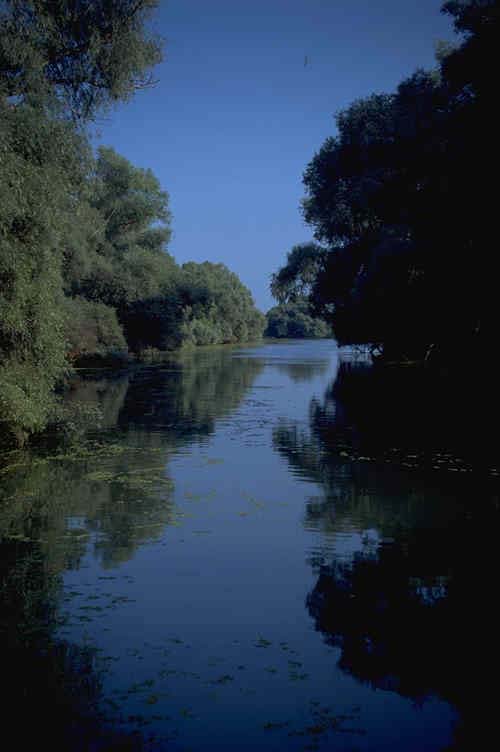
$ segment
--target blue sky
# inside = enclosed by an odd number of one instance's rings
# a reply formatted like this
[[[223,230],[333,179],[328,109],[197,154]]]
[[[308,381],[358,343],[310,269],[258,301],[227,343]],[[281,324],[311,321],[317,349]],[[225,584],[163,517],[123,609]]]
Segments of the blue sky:
[[[174,231],[169,250],[180,264],[189,260],[223,262],[251,289],[258,307],[265,311],[274,303],[269,292],[269,277],[283,262],[292,245],[312,239],[312,231],[302,221],[299,206],[303,193],[302,172],[326,137],[335,133],[334,114],[354,100],[375,92],[392,91],[399,81],[418,67],[432,67],[435,41],[454,37],[449,19],[440,14],[441,0],[227,0],[161,0],[152,25],[166,41],[164,62],[156,69],[157,87],[141,92],[98,124],[99,135],[94,142],[112,146],[136,165],[151,168],[170,195]]]

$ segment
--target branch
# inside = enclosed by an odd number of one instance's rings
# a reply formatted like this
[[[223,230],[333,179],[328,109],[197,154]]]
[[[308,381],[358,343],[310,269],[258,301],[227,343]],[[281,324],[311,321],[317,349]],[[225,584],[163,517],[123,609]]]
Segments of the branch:
[[[133,82],[133,86],[135,90],[141,90],[151,88],[155,86],[159,83],[159,79],[154,79],[151,75],[146,79],[141,81]]]

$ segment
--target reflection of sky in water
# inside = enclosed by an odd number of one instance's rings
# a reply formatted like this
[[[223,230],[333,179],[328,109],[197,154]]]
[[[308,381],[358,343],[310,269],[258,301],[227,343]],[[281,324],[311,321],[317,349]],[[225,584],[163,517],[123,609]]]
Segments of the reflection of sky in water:
[[[257,379],[251,391],[264,391],[268,388],[272,393],[264,396],[260,395],[261,404],[252,404],[274,420],[279,417],[285,417],[290,420],[305,421],[308,415],[309,403],[313,396],[321,398],[325,390],[335,376],[338,366],[338,352],[334,342],[330,340],[320,340],[267,345],[244,350],[236,357],[255,357],[263,362],[265,369]],[[257,411],[252,410],[248,418],[258,420]],[[307,378],[301,378],[307,374]]]
[[[290,468],[288,460],[273,448],[273,428],[283,419],[307,430],[310,399],[321,400],[337,369],[337,354],[332,341],[308,341],[234,349],[233,359],[257,359],[262,365],[234,408],[218,416],[214,407],[212,431],[177,442],[171,428],[162,427],[164,444],[152,442],[149,464],[163,468],[154,476],[141,476],[141,458],[129,448],[123,455],[101,461],[97,458],[91,471],[109,474],[94,477],[91,496],[106,490],[106,500],[89,514],[89,501],[78,502],[66,520],[67,530],[91,529],[94,534],[82,542],[83,554],[78,565],[64,573],[64,600],[61,611],[68,619],[58,632],[69,640],[96,646],[99,657],[96,667],[103,670],[104,710],[121,728],[159,735],[152,749],[197,750],[300,750],[307,748],[322,750],[440,750],[449,740],[455,713],[446,702],[429,697],[419,706],[392,691],[377,692],[338,667],[339,649],[326,644],[304,604],[317,581],[317,572],[310,562],[349,561],[358,553],[373,555],[383,535],[368,517],[348,510],[336,517],[331,505],[321,506],[326,494],[321,482]],[[133,433],[123,432],[122,441],[149,442],[147,423],[138,416]],[[310,499],[319,499],[318,520],[306,515]],[[156,440],[161,422],[171,409],[157,411]],[[171,481],[167,489],[155,490],[159,478]],[[208,391],[199,413],[204,416],[211,399]],[[180,405],[186,395],[181,390],[177,398]],[[108,558],[101,555],[104,541]],[[168,401],[168,393],[155,399]]]

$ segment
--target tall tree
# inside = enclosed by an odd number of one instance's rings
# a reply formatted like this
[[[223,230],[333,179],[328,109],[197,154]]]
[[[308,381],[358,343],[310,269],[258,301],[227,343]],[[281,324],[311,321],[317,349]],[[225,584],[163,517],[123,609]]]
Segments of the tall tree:
[[[303,206],[305,220],[314,227],[316,237],[330,248],[312,295],[320,310],[332,314],[336,336],[343,342],[376,343],[394,357],[426,358],[439,352],[446,361],[466,343],[482,349],[494,333],[494,277],[488,272],[494,228],[494,197],[483,176],[497,157],[494,110],[496,95],[491,59],[499,40],[499,0],[471,0],[446,3],[443,10],[454,18],[456,30],[463,35],[462,44],[439,54],[439,67],[430,72],[419,71],[401,84],[393,94],[375,96],[356,102],[337,116],[337,135],[327,140],[306,169],[304,180],[307,193]]]
[[[325,259],[326,250],[315,243],[303,243],[294,246],[287,255],[286,264],[271,276],[270,290],[273,296],[280,304],[296,302],[308,296]]]
[[[78,295],[113,306],[121,312],[131,303],[139,299],[153,297],[167,290],[175,274],[176,264],[165,249],[171,234],[167,192],[161,190],[159,182],[151,171],[135,167],[111,148],[100,147],[93,174],[89,179],[87,205],[83,222],[85,227],[90,210],[95,213],[96,223],[87,237],[86,258],[82,260],[82,246],[75,242],[68,247],[66,258],[66,287],[71,294]]]
[[[193,344],[211,344],[242,341],[260,338],[265,327],[265,317],[255,307],[251,293],[236,275],[224,265],[207,262],[200,264],[190,262],[182,265],[182,274],[178,285],[184,311],[184,321],[182,332],[184,341]]]
[[[0,435],[16,436],[18,441],[44,426],[50,409],[53,387],[65,372],[64,312],[61,271],[63,261],[79,230],[83,238],[92,235],[83,217],[93,215],[80,201],[89,170],[89,153],[82,127],[101,108],[130,96],[138,87],[149,83],[148,71],[160,58],[159,44],[146,30],[147,16],[157,3],[149,0],[6,0],[0,8],[0,148],[2,172],[0,183]]]
[[[1,92],[6,96],[15,98],[16,103],[30,101],[58,103],[76,119],[85,120],[95,115],[98,110],[112,103],[129,98],[136,90],[152,83],[150,69],[161,60],[161,46],[159,40],[151,36],[147,30],[147,21],[151,12],[158,4],[157,0],[5,0],[5,9],[0,16],[0,70],[2,74]]]
[[[14,111],[0,103],[0,152],[2,156],[2,179],[0,183],[0,435],[14,433],[20,442],[26,434],[44,427],[51,404],[51,391],[65,370],[65,345],[63,329],[61,262],[65,232],[70,223],[74,204],[73,197],[82,179],[80,141],[74,131],[63,122],[42,117],[37,110],[27,105]]]

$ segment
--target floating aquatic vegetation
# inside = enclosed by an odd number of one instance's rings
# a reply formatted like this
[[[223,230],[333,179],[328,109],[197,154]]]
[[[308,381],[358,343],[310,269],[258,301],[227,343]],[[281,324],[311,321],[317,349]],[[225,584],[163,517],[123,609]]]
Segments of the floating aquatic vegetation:
[[[291,723],[288,721],[281,722],[279,721],[270,721],[263,724],[263,728],[267,731],[281,729],[288,727]]]
[[[313,737],[317,737],[325,735],[329,732],[343,733],[361,735],[365,734],[364,728],[354,727],[351,722],[356,719],[359,710],[358,706],[349,713],[334,713],[330,707],[321,707],[319,702],[310,702],[312,713],[313,723],[301,729],[293,730],[288,733],[289,737],[297,736],[302,737],[306,736]]]
[[[234,681],[234,677],[228,674],[225,674],[215,679],[210,682],[212,684],[217,684],[222,685]]]
[[[309,674],[305,673],[299,673],[294,671],[290,671],[292,672],[289,672],[289,679],[292,681],[303,681],[308,679],[309,678]]]
[[[266,639],[261,636],[260,635],[255,645],[256,647],[263,648],[267,648],[271,646],[272,642]]]

